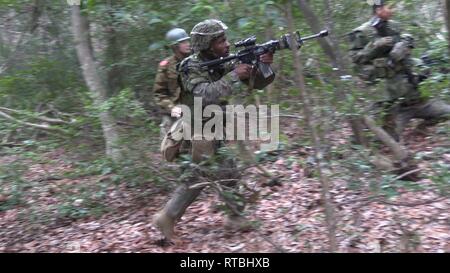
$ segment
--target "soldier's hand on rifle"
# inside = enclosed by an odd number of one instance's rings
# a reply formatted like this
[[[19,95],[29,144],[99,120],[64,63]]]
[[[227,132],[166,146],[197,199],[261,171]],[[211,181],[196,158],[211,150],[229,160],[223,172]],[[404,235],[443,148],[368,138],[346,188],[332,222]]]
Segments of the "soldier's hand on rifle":
[[[263,63],[268,64],[272,64],[273,62],[273,53],[271,52],[267,52],[269,53],[266,53],[260,56],[260,61]]]
[[[249,78],[252,70],[252,66],[248,64],[246,64],[240,63],[242,64],[238,64],[235,68],[234,71],[238,76],[240,80],[245,80]]]

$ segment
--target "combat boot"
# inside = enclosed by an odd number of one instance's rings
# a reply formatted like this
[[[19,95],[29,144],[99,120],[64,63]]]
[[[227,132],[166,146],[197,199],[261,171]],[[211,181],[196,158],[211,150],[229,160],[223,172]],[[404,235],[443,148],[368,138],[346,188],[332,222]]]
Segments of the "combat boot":
[[[166,239],[170,241],[173,237],[174,232],[175,220],[167,214],[165,210],[163,209],[154,216],[153,221],[153,225],[162,233],[165,238]]]
[[[188,185],[182,184],[178,186],[173,195],[170,199],[166,204],[163,209],[156,214],[153,219],[153,223],[162,233],[166,239],[170,241],[173,237],[174,231],[174,227],[177,222],[182,216],[186,210],[189,205],[194,201],[201,192],[202,188],[190,189]]]

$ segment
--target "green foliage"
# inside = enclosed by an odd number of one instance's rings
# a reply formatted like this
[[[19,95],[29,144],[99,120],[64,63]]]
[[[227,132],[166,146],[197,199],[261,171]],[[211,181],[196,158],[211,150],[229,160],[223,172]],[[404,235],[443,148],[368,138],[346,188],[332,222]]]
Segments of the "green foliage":
[[[427,97],[440,97],[445,100],[449,97],[450,91],[450,71],[448,67],[450,60],[448,49],[448,43],[444,40],[437,39],[429,42],[429,49],[424,53],[431,62],[429,66],[430,74],[426,80],[421,83],[420,88],[423,95]]]
[[[158,186],[164,185],[165,182],[163,177],[159,174],[155,173],[154,169],[150,168],[151,164],[150,162],[137,162],[133,160],[127,160],[118,165],[114,166],[115,175],[112,179],[116,181],[121,181],[125,183],[131,187],[142,187],[149,183],[153,183]]]
[[[12,71],[11,75],[7,75],[0,78],[0,104],[8,107],[21,109],[34,110],[38,104],[44,105],[51,104],[58,108],[69,112],[76,108],[80,107],[80,98],[86,90],[82,87],[78,72],[75,67],[70,67],[71,71],[67,69],[68,65],[67,61],[59,60],[53,60],[45,56],[38,56],[29,60],[26,67],[16,71]]]
[[[104,213],[109,211],[104,201],[106,194],[106,190],[109,185],[105,183],[101,183],[94,187],[80,186],[75,189],[76,193],[74,193],[74,190],[70,191],[67,190],[58,196],[59,202],[56,206],[59,217],[64,218],[77,219],[89,216],[93,216],[97,217]]]
[[[94,104],[86,86],[75,51],[69,16],[70,10],[65,1],[38,1],[42,12],[35,33],[29,33],[34,3],[22,0],[0,0],[0,18],[11,22],[0,22],[6,38],[0,42],[0,63],[12,59],[11,66],[0,76],[0,106],[21,110],[20,119],[32,120],[40,110],[56,109],[61,112],[70,114],[71,124],[63,127],[71,133],[68,139],[55,141],[51,135],[39,134],[34,130],[8,121],[0,120],[0,138],[23,146],[1,150],[5,154],[20,154],[29,161],[40,161],[40,153],[63,146],[77,158],[76,170],[66,174],[70,179],[85,176],[100,176],[108,181],[92,188],[78,188],[76,193],[69,191],[60,195],[60,203],[57,208],[61,216],[74,219],[104,212],[103,200],[107,185],[125,184],[133,188],[144,187],[149,183],[167,185],[164,177],[174,175],[157,165],[159,173],[152,169],[155,160],[148,155],[158,151],[159,135],[158,117],[154,110],[151,90],[158,63],[172,53],[166,46],[165,33],[173,27],[183,27],[189,32],[196,23],[207,18],[219,18],[229,26],[227,35],[231,43],[254,34],[259,42],[276,38],[287,32],[286,16],[283,10],[284,1],[250,0],[215,1],[211,0],[163,1],[130,0],[126,1],[84,0],[83,13],[89,17],[94,45],[94,53],[101,77],[108,89],[108,100],[99,107]],[[383,84],[357,91],[353,80],[337,81],[334,77],[331,65],[318,43],[312,42],[304,45],[300,53],[303,63],[312,58],[319,63],[306,80],[308,91],[314,95],[314,109],[321,113],[321,119],[334,124],[340,131],[342,118],[365,112],[359,104],[366,104],[382,96]],[[425,95],[448,99],[450,82],[448,70],[448,42],[438,37],[442,35],[442,22],[437,15],[440,7],[437,1],[398,1],[397,20],[402,22],[405,30],[416,37],[417,47],[414,51],[415,57],[427,52],[431,58],[439,61],[429,78],[420,85]],[[346,54],[348,47],[345,34],[371,17],[371,10],[366,1],[351,0],[347,1],[308,1],[319,17],[323,27],[330,27],[331,22],[342,55]],[[275,54],[277,78],[272,96],[280,100],[281,110],[289,114],[300,112],[304,102],[299,101],[299,90],[295,87],[293,62],[290,51]],[[342,174],[351,189],[362,190],[369,180],[373,190],[377,190],[380,182],[371,176],[376,172],[367,160],[350,147],[341,147],[331,164],[343,166],[349,173]],[[120,144],[126,152],[125,160],[116,164],[103,157],[104,138],[99,118],[100,111],[110,111],[118,122],[119,130],[123,137]],[[24,166],[0,168],[1,194],[9,195],[7,203],[0,204],[0,211],[21,203],[26,182],[22,178]],[[417,184],[402,181],[388,182],[394,177],[385,175],[381,184],[382,192],[392,196],[403,190],[420,190]],[[295,28],[304,36],[312,32],[296,2],[292,1]],[[436,173],[431,179],[443,190],[448,189],[448,165],[435,165]],[[259,162],[276,160],[279,156],[261,152],[256,157]],[[304,146],[311,145],[309,138],[296,133],[296,143]],[[347,91],[345,99],[336,99],[337,87]],[[23,44],[16,44],[18,37],[7,33],[24,33]],[[258,92],[262,102],[268,100],[268,92]],[[282,143],[290,143],[288,136],[281,134]],[[294,158],[286,158],[288,169],[294,162]],[[326,134],[327,126],[324,121],[320,128]],[[448,133],[448,128],[440,127],[443,134]],[[189,159],[187,154],[183,160],[189,165]]]
[[[76,168],[72,171],[65,174],[65,177],[72,179],[79,179],[83,177],[89,177],[89,179],[97,179],[97,181],[91,181],[85,185],[81,184],[72,185],[68,187],[58,195],[59,202],[56,206],[59,217],[75,219],[92,216],[99,216],[104,213],[110,211],[105,203],[108,190],[124,184],[127,188],[132,188],[144,198],[148,196],[148,192],[142,189],[148,188],[148,183],[154,183],[154,185],[164,188],[168,187],[169,185],[160,174],[155,174],[154,169],[149,167],[151,163],[138,161],[134,158],[128,159],[116,164],[106,157],[92,161],[86,162],[75,162]],[[163,174],[170,176],[170,173]]]
[[[76,162],[77,166],[76,169],[65,174],[66,177],[71,178],[100,175],[105,177],[114,184],[124,183],[131,187],[139,187],[151,182],[159,186],[162,181],[159,175],[155,175],[154,169],[150,168],[152,162],[146,161],[139,161],[134,158],[128,158],[119,163],[115,163],[106,157],[87,162]]]
[[[145,110],[142,105],[142,103],[135,99],[131,89],[128,88],[123,90],[117,95],[112,97],[105,102],[98,110],[101,111],[108,111],[113,114],[117,118],[134,118],[138,119],[141,118],[145,118],[147,114],[146,114]]]
[[[380,184],[380,193],[384,195],[389,198],[395,197],[396,196],[403,192],[408,191],[419,191],[424,190],[423,185],[422,187],[420,183],[411,181],[397,180],[393,181],[395,176],[393,175],[383,175],[383,178]]]
[[[7,166],[0,165],[0,195],[7,200],[0,201],[0,211],[7,210],[19,205],[23,203],[23,192],[28,188],[28,184],[22,177],[27,168],[23,163],[14,161]]]
[[[22,6],[24,4],[28,2],[29,1],[21,0],[0,0],[0,7],[5,8],[18,8]]]
[[[434,163],[432,167],[435,171],[433,175],[429,178],[431,179],[441,195],[448,196],[450,193],[450,164],[446,164],[442,162],[436,162],[438,163]]]

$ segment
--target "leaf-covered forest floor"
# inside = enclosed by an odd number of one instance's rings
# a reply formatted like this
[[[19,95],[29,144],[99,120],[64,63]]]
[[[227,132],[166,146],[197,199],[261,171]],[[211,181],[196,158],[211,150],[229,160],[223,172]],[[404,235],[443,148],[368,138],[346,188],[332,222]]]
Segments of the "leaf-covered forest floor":
[[[324,211],[321,200],[321,188],[318,179],[310,176],[306,159],[311,151],[302,146],[288,150],[263,164],[266,168],[281,177],[281,185],[261,186],[265,182],[256,169],[248,169],[244,177],[248,185],[260,191],[259,198],[245,209],[247,216],[255,225],[256,229],[248,232],[230,232],[223,229],[224,212],[217,208],[220,200],[212,189],[204,190],[199,199],[191,205],[176,227],[176,236],[171,245],[162,247],[156,244],[160,236],[151,223],[152,215],[164,204],[171,192],[171,187],[157,187],[151,183],[132,188],[126,183],[112,183],[108,174],[102,175],[89,175],[72,178],[62,175],[76,168],[66,157],[62,148],[40,155],[39,160],[30,160],[22,179],[28,182],[21,186],[21,203],[0,211],[0,252],[281,252],[326,252],[328,243]],[[338,151],[342,160],[333,162],[331,172],[344,175],[331,176],[332,187],[331,191],[336,209],[338,252],[450,252],[450,199],[436,195],[435,184],[428,178],[408,183],[364,172],[364,166],[353,173],[341,166],[355,163],[351,156],[358,152]],[[419,164],[424,177],[434,175],[434,163],[450,164],[450,154],[448,134],[436,134],[439,126],[429,128],[427,136],[409,128],[404,134],[406,147],[420,157]],[[336,147],[349,145],[348,140],[349,130],[345,129],[331,141]],[[373,198],[373,184],[386,191],[397,191],[392,197]],[[14,168],[15,155],[0,156],[0,166]],[[89,189],[94,189],[97,195],[84,198],[83,194]],[[82,214],[90,211],[88,216],[76,219],[64,216]],[[13,196],[2,195],[0,199],[0,204],[8,202]],[[443,181],[444,186],[448,187],[449,181]],[[426,202],[438,198],[436,202]]]

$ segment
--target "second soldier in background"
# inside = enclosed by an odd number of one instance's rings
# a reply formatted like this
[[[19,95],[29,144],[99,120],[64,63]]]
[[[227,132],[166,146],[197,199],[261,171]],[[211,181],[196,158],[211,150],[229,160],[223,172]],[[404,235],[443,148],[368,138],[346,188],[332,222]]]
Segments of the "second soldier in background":
[[[398,23],[392,20],[393,12],[390,6],[386,4],[384,0],[378,0],[373,6],[373,18],[350,33],[351,48],[350,55],[355,66],[355,70],[360,78],[369,82],[374,82],[378,79],[386,79],[386,88],[389,98],[384,103],[385,114],[383,118],[383,127],[396,141],[400,141],[402,131],[412,118],[417,118],[425,120],[423,126],[432,124],[450,116],[450,106],[439,100],[423,97],[419,89],[419,83],[424,77],[420,70],[424,67],[420,59],[413,58],[411,52],[414,47],[414,40],[412,36],[407,34],[402,34]]]
[[[154,82],[153,91],[156,103],[159,106],[162,113],[161,118],[161,137],[164,137],[172,125],[175,120],[175,118],[178,114],[175,107],[179,103],[180,89],[177,79],[178,75],[177,76],[176,65],[191,54],[191,48],[189,40],[190,38],[184,29],[179,28],[175,28],[166,33],[166,39],[173,52],[173,55],[165,59],[159,63],[157,74]]]

